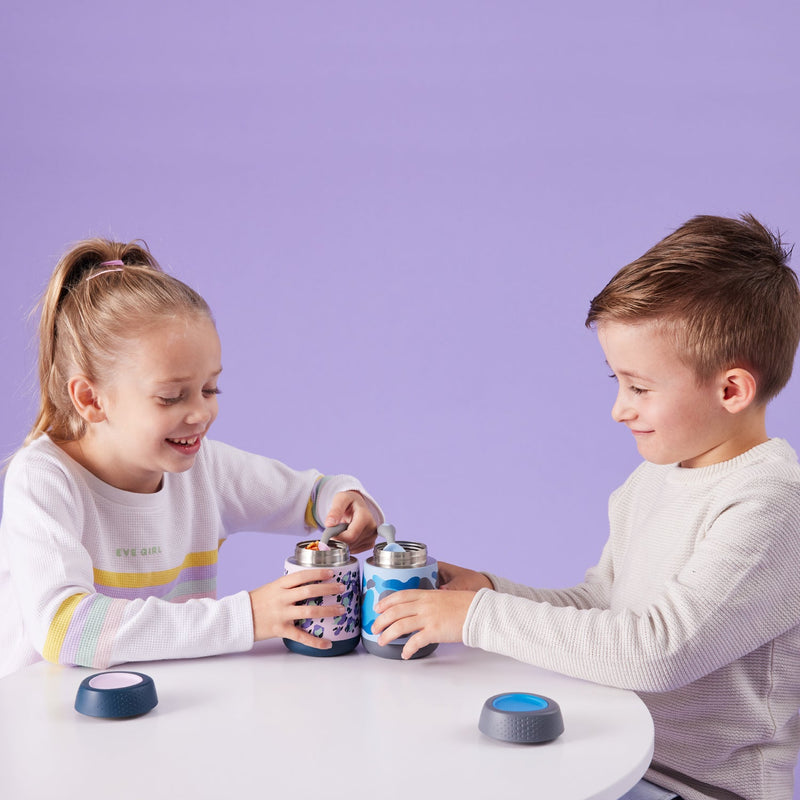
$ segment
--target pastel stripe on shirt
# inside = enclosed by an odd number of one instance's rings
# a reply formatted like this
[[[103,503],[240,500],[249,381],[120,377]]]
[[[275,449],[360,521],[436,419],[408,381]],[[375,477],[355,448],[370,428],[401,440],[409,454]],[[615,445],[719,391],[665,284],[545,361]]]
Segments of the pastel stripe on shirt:
[[[311,530],[318,527],[325,527],[320,522],[318,518],[317,507],[317,501],[319,493],[322,487],[329,478],[326,476],[319,476],[316,480],[308,500],[304,516],[304,520],[307,527]]]
[[[153,572],[114,572],[94,569],[94,581],[97,591],[110,597],[128,600],[151,597],[156,597],[173,602],[183,602],[189,599],[202,598],[216,599],[216,585],[218,550],[213,550],[188,554],[180,566],[170,569]]]
[[[72,595],[62,603],[52,621],[43,651],[44,658],[54,663],[74,664],[93,667],[104,667],[108,662],[114,636],[122,620],[126,601],[113,599],[99,594],[83,594]]]
[[[43,651],[44,658],[55,663],[75,664],[99,668],[104,667],[109,661],[115,634],[121,623],[127,601],[155,597],[172,602],[182,602],[195,598],[216,598],[216,581],[218,550],[188,554],[179,567],[155,572],[141,573],[122,573],[94,569],[96,594],[81,593],[71,596],[63,602],[52,620]]]

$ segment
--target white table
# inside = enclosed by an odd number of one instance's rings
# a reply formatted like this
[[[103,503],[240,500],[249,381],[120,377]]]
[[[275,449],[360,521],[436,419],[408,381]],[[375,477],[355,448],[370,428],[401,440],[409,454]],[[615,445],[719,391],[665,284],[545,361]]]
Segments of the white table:
[[[335,658],[314,658],[290,653],[275,640],[259,644],[247,654],[192,660],[141,663],[112,668],[144,672],[154,679],[160,704],[147,715],[123,721],[85,717],[73,709],[79,682],[96,671],[40,663],[0,680],[0,797],[10,800],[72,800],[294,798],[374,798],[378,800],[425,798],[538,798],[542,800],[615,800],[639,779],[649,764],[653,746],[653,725],[647,709],[634,693],[575,680],[460,645],[443,645],[429,658],[405,662],[380,659],[361,650]],[[556,741],[539,745],[517,745],[493,740],[478,731],[479,714],[486,698],[504,692],[531,692],[555,699],[562,709],[566,730]]]

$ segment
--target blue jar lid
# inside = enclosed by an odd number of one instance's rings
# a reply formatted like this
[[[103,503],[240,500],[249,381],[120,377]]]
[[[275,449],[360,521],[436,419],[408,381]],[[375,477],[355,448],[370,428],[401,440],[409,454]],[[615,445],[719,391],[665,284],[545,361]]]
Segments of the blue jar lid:
[[[544,696],[523,692],[512,692],[495,695],[485,701],[480,715],[479,728],[484,734],[502,741],[526,744],[542,743],[552,741],[564,731],[563,719],[558,703]]]

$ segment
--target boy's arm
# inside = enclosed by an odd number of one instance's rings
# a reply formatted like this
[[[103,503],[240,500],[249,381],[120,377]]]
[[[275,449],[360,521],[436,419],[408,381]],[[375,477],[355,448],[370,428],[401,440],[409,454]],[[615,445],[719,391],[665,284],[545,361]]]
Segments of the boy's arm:
[[[587,571],[583,582],[567,589],[545,589],[526,586],[492,574],[487,574],[494,589],[498,592],[557,607],[571,607],[579,609],[608,608],[613,575],[610,545],[608,541],[604,548],[599,562]]]
[[[583,583],[570,589],[560,590],[536,589],[489,574],[466,569],[439,561],[440,577],[443,583],[441,592],[419,591],[402,591],[393,593],[376,604],[376,609],[380,615],[373,625],[373,632],[382,633],[394,625],[379,641],[382,646],[401,635],[411,635],[403,649],[402,658],[409,659],[418,649],[434,642],[461,642],[465,623],[477,592],[493,590],[529,602],[541,603],[556,607],[568,607],[584,609],[607,607],[611,583],[611,563],[610,548],[607,543],[599,564],[589,570]]]
[[[800,494],[794,484],[781,488],[773,485],[768,495],[758,485],[749,497],[731,505],[719,515],[682,570],[667,583],[662,593],[648,605],[639,609],[608,610],[561,607],[485,590],[478,591],[471,603],[463,627],[463,642],[583,679],[641,691],[666,691],[686,685],[746,655],[796,626],[800,619]]]
[[[615,610],[554,605],[548,602],[489,590],[440,592],[410,591],[392,593],[377,605],[380,615],[372,630],[383,633],[379,641],[385,645],[399,636],[412,634],[403,651],[404,659],[432,641],[457,641],[586,680],[638,691],[661,692],[687,685],[757,649],[800,624],[800,493],[793,483],[781,491],[773,484],[769,496],[764,496],[763,485],[756,486],[750,497],[727,507],[716,520],[683,569],[665,585],[664,591],[646,607]]]

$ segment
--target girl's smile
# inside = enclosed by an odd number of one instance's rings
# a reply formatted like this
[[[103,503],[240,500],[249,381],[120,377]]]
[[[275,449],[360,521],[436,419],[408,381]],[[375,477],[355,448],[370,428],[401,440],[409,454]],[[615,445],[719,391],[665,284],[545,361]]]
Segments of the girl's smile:
[[[189,439],[182,439],[178,440],[174,439],[167,439],[168,444],[184,455],[194,456],[199,451],[201,443],[201,436],[196,436]]]

